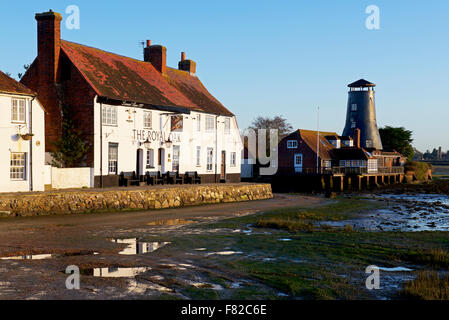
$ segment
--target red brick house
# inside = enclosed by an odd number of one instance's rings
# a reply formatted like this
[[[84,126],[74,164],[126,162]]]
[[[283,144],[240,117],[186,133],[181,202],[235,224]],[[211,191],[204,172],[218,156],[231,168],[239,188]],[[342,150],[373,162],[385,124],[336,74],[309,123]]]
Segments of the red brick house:
[[[364,174],[390,172],[392,167],[401,166],[405,163],[405,159],[396,151],[388,152],[380,150],[360,148],[360,131],[356,130],[355,137],[341,136],[333,132],[321,132],[299,129],[280,141],[278,148],[279,156],[278,175],[305,174],[324,174],[328,173],[339,174]]]
[[[333,137],[338,138],[337,134],[333,132],[320,132],[318,136],[318,131],[299,129],[281,140],[278,146],[278,173],[281,174],[306,173],[317,173],[317,161],[318,145],[319,143],[318,166],[319,170],[332,167],[332,161],[334,158],[332,152],[334,146],[328,138]]]

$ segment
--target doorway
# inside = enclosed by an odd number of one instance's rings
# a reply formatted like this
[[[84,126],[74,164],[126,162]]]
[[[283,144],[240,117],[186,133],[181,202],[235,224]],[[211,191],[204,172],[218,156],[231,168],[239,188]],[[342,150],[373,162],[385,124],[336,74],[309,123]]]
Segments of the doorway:
[[[220,180],[225,182],[226,180],[226,151],[222,151],[221,168]]]
[[[137,149],[137,153],[136,170],[136,174],[139,179],[140,179],[140,177],[144,175],[143,162],[143,149]]]
[[[158,151],[158,171],[162,172],[160,173],[165,173],[165,158],[164,160],[165,154],[165,150],[163,148],[159,148]]]
[[[296,173],[302,173],[303,165],[303,155],[298,153],[294,155],[294,168]]]
[[[180,156],[180,146],[173,146],[173,158],[172,171],[174,171],[179,172]]]

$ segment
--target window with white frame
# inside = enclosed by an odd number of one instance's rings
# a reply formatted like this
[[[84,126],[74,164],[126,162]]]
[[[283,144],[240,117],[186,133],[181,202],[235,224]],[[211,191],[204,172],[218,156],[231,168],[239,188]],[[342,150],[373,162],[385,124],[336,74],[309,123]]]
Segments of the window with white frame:
[[[196,148],[196,166],[200,166],[201,164],[201,148],[202,147],[198,146]]]
[[[26,100],[24,99],[12,99],[11,117],[11,121],[13,122],[20,123],[25,123],[26,121]]]
[[[206,116],[206,131],[209,132],[214,131],[215,127],[215,121],[214,116]]]
[[[107,125],[116,126],[117,124],[117,107],[115,106],[103,106],[102,115],[103,125]]]
[[[154,168],[154,150],[152,149],[148,149],[150,150],[147,150],[146,164],[146,168]]]
[[[152,127],[152,115],[151,111],[144,111],[143,118],[143,124],[144,128],[149,129],[153,128]]]
[[[118,175],[118,144],[116,143],[109,143],[108,158],[109,175],[110,174]]]
[[[230,157],[230,165],[231,167],[235,167],[236,165],[236,152],[231,152]]]
[[[357,111],[357,104],[352,104],[351,107],[351,111]]]
[[[294,162],[294,166],[297,167],[302,167],[303,163],[303,155],[301,154],[295,154]]]
[[[201,114],[197,114],[196,121],[196,129],[199,133],[201,130]]]
[[[225,134],[229,134],[230,132],[230,118],[225,118],[225,123],[224,121],[225,126],[224,131]]]
[[[207,171],[212,171],[213,167],[213,148],[207,148]]]
[[[24,153],[11,153],[10,166],[10,179],[13,180],[26,180],[26,173],[25,169],[26,165],[26,154]]]
[[[298,141],[296,140],[288,140],[287,143],[287,148],[290,149],[296,149],[298,146]]]

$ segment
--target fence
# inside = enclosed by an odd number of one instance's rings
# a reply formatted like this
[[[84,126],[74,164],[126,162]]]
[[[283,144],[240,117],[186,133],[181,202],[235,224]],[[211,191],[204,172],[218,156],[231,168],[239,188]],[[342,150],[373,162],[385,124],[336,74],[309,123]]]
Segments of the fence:
[[[377,174],[404,174],[404,167],[398,166],[391,167],[380,167],[376,170],[368,171],[368,167],[340,167],[324,168],[320,168],[317,172],[317,168],[302,168],[302,172],[297,172],[303,174],[314,174],[335,175],[342,174],[340,175],[352,174],[356,175]]]

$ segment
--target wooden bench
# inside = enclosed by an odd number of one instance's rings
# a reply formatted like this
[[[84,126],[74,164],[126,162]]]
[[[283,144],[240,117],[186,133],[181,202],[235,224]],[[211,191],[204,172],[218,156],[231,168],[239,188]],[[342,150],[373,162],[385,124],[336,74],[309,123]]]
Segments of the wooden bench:
[[[183,184],[183,179],[179,174],[178,172],[167,172],[165,177],[166,179],[167,184]]]
[[[120,175],[119,185],[128,187],[133,185],[137,185],[137,187],[140,183],[140,179],[137,177],[135,172],[121,172]]]
[[[145,179],[145,180],[148,185],[152,184],[150,185],[164,184],[164,180],[159,171],[155,172],[146,172]]]
[[[198,174],[197,171],[190,171],[185,173],[184,178],[185,183],[194,184],[201,184],[201,178]]]

